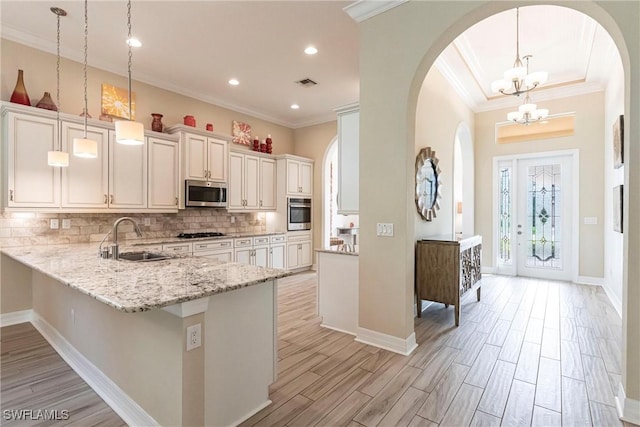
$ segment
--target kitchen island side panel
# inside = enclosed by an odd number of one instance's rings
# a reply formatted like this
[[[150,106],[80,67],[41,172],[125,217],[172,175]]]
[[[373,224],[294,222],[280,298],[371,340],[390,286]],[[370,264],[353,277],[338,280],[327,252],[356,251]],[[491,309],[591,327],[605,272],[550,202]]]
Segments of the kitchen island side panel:
[[[12,313],[32,309],[31,275],[32,269],[4,254],[0,254],[0,314]]]
[[[127,313],[116,310],[37,271],[33,271],[32,285],[33,291],[33,310],[54,328],[78,351],[115,383],[161,425],[182,425],[183,361],[183,320],[163,310],[154,310],[138,313]]]

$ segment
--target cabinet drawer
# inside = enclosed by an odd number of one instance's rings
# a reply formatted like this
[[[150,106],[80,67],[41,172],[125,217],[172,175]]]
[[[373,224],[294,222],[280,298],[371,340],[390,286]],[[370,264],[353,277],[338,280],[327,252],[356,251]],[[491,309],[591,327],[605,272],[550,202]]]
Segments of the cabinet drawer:
[[[312,237],[311,232],[307,231],[303,231],[301,232],[293,232],[287,233],[287,241],[290,242],[298,242],[303,241],[312,240]]]
[[[192,244],[190,243],[177,243],[175,244],[164,244],[163,247],[163,251],[179,253],[191,253],[192,251]]]
[[[234,239],[234,247],[238,248],[243,247],[249,247],[253,245],[253,239],[250,237],[246,238],[242,238]]]
[[[224,249],[230,249],[234,246],[232,240],[222,240],[218,241],[214,241],[202,242],[194,243],[194,252],[195,252]]]
[[[270,242],[273,243],[281,243],[286,242],[286,235],[272,235],[274,236],[270,236]]]
[[[269,242],[269,237],[267,236],[263,236],[259,237],[254,237],[253,242],[254,245],[267,245]]]
[[[161,251],[163,250],[163,246],[160,244],[157,244],[153,245],[134,245],[137,251],[139,249],[141,250],[150,252]]]

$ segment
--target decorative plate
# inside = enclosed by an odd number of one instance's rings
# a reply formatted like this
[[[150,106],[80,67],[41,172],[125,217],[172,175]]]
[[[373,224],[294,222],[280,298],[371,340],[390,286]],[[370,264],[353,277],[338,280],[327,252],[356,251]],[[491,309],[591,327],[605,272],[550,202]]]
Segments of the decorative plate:
[[[249,145],[251,141],[251,126],[245,123],[239,122],[234,120],[232,123],[232,132],[233,142],[238,144]]]

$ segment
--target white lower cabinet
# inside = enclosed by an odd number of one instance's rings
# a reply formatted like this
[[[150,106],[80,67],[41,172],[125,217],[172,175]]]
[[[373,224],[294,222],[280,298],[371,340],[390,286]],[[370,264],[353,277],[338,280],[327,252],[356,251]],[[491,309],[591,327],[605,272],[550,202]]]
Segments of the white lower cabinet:
[[[286,235],[274,235],[270,237],[269,260],[268,266],[272,268],[285,269],[287,268],[286,261]]]
[[[268,266],[269,258],[269,236],[257,236],[255,237],[238,238],[234,240],[234,244],[235,262],[266,267]]]
[[[291,270],[311,266],[312,264],[312,239],[310,231],[304,231],[302,232],[293,232],[287,233],[287,269]]]
[[[193,244],[193,255],[216,260],[225,263],[233,262],[234,260],[233,240],[230,239],[226,240],[222,240],[199,242]]]

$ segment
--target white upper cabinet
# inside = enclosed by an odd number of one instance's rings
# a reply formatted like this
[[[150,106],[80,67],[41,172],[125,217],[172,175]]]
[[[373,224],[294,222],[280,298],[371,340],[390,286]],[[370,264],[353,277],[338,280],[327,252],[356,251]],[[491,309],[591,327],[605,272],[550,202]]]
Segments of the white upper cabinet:
[[[286,180],[286,192],[288,196],[306,196],[311,197],[312,193],[313,171],[313,163],[299,160],[290,159],[286,159],[286,169],[287,173]]]
[[[147,141],[142,145],[125,145],[116,143],[115,138],[115,132],[110,132],[109,159],[109,204],[110,208],[125,209],[138,209],[147,207]]]
[[[47,152],[57,149],[58,133],[58,126],[56,120],[11,112],[5,112],[3,119],[3,136],[6,140],[3,146],[2,180],[6,183],[3,187],[3,198],[5,206],[19,208],[25,207],[40,208],[60,207],[60,181],[61,173],[60,168],[48,166],[47,161]]]
[[[226,140],[184,132],[181,137],[184,145],[184,178],[190,180],[203,180],[225,182],[227,181],[227,156],[228,144]]]
[[[337,207],[338,213],[346,215],[359,213],[359,105],[353,104],[336,110],[338,117],[338,202]]]
[[[148,140],[148,208],[157,209],[178,209],[179,175],[179,161],[178,142],[149,137]]]
[[[228,210],[249,210],[253,211],[266,210],[274,210],[276,206],[276,192],[275,188],[276,172],[276,165],[275,160],[261,157],[251,154],[247,154],[236,152],[231,152],[229,156],[229,178],[228,201]]]
[[[73,156],[73,138],[84,138],[84,124],[62,122],[62,149],[70,154],[68,167],[62,168],[62,208],[79,208],[102,209],[108,208],[108,200],[109,186],[108,155],[109,137],[107,129],[87,126],[87,138],[97,142],[98,158],[81,158]]]
[[[260,158],[260,173],[259,177],[260,185],[259,207],[264,210],[276,210],[276,164],[275,160],[271,159]]]

